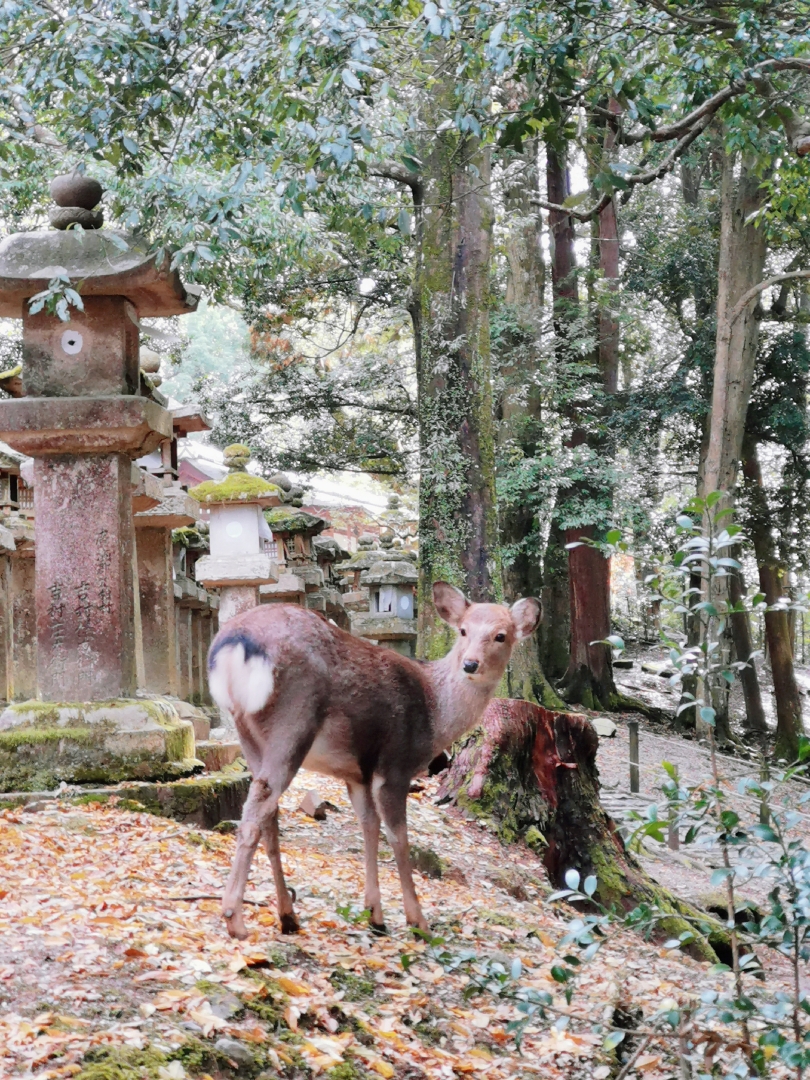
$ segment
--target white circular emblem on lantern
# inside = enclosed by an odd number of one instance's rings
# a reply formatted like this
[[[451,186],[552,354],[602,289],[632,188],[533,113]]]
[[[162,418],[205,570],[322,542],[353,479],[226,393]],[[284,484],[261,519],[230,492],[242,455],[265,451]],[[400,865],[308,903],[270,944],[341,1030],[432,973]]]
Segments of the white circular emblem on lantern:
[[[231,538],[235,539],[241,536],[243,532],[243,525],[237,521],[231,521],[226,526],[225,533]]]
[[[69,355],[75,355],[81,352],[83,345],[83,336],[76,330],[65,330],[62,335],[60,341],[61,347],[64,352]]]

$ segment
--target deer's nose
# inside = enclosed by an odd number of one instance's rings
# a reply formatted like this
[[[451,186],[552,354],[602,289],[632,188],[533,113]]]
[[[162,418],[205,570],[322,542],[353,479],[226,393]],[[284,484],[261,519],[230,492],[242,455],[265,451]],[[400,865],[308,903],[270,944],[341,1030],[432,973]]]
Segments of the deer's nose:
[[[463,664],[463,669],[465,673],[472,674],[476,672],[479,666],[479,662],[475,660],[466,660]]]

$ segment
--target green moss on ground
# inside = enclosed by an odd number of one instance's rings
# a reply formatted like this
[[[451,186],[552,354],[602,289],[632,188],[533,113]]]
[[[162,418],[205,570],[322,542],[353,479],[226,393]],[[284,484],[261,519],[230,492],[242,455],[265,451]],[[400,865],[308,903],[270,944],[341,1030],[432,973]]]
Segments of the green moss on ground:
[[[208,480],[190,489],[188,494],[201,503],[222,503],[248,501],[259,498],[280,497],[281,492],[279,487],[262,478],[246,473],[236,472],[230,474],[220,481]]]
[[[413,869],[432,879],[441,879],[449,868],[449,864],[439,856],[430,848],[423,847],[413,844],[410,848],[410,861]]]
[[[336,989],[345,991],[345,1000],[352,1002],[358,1002],[375,997],[375,985],[373,980],[364,978],[342,968],[337,968],[329,975],[329,980]]]

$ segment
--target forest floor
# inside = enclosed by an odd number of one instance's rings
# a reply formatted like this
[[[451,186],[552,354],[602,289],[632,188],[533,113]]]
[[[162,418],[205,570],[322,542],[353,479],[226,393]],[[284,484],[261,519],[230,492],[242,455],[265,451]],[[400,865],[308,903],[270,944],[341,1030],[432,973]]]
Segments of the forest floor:
[[[436,780],[410,798],[411,842],[443,860],[442,879],[417,875],[426,914],[442,946],[415,941],[404,926],[398,880],[390,851],[383,846],[381,880],[390,937],[376,937],[352,917],[362,893],[362,837],[341,786],[302,772],[282,801],[282,845],[286,870],[297,891],[302,933],[283,938],[278,931],[269,864],[261,852],[254,861],[249,891],[249,940],[238,943],[227,938],[215,900],[194,898],[220,895],[233,851],[234,839],[110,805],[49,805],[37,812],[5,810],[0,822],[0,1075],[89,1080],[181,1080],[187,1076],[304,1076],[322,1073],[332,1080],[480,1077],[609,1078],[635,1044],[630,1034],[616,1051],[601,1048],[606,1032],[636,1016],[643,1023],[675,1002],[693,1003],[702,990],[727,986],[729,976],[621,930],[604,945],[597,962],[582,967],[570,1007],[550,974],[572,909],[548,902],[549,889],[537,857],[518,844],[505,850],[488,830],[433,802]],[[517,1015],[514,1002],[489,992],[470,994],[473,965],[489,959],[511,972],[518,957],[522,968],[516,985],[554,993],[551,1015],[528,1026],[520,1052],[507,1026]],[[646,1045],[630,1075],[656,1080],[674,1077],[671,1037]],[[310,785],[336,806],[322,823],[306,816],[297,806]],[[610,739],[601,752],[621,753],[621,742]]]
[[[214,897],[221,895],[235,839],[109,804],[37,803],[38,811],[17,809],[0,812],[0,1076],[104,1080],[175,1080],[251,1076],[353,1080],[474,1077],[608,1080],[618,1073],[627,1054],[641,1050],[628,1077],[669,1080],[676,1075],[673,1037],[654,1038],[642,1047],[630,1031],[616,1050],[602,1048],[610,1030],[645,1025],[674,1002],[689,1005],[706,989],[728,987],[730,976],[622,930],[612,934],[593,963],[582,965],[570,1006],[552,975],[572,908],[547,901],[551,891],[538,858],[522,844],[504,848],[489,831],[454,808],[435,806],[436,780],[425,781],[409,801],[411,842],[421,850],[418,888],[437,943],[417,942],[404,926],[398,880],[391,852],[382,845],[381,880],[389,937],[375,937],[358,917],[362,892],[362,836],[341,785],[302,772],[282,800],[281,828],[285,870],[296,889],[301,934],[280,936],[269,864],[261,851],[254,861],[248,893],[249,940],[235,943],[226,934]],[[661,759],[677,764],[686,783],[709,779],[709,759],[702,747],[669,733],[665,725],[641,722],[641,792],[629,795],[626,716],[619,716],[616,737],[601,740],[598,760],[606,809],[632,829],[629,813],[660,800]],[[712,851],[671,851],[650,841],[640,858],[650,873],[681,896],[705,902],[713,863]],[[529,1024],[520,1049],[508,1025],[517,1017],[514,990],[543,990],[555,995],[548,1015]],[[635,670],[621,674],[626,691],[669,698],[664,679]],[[503,965],[508,994],[476,990],[477,972],[485,962]],[[335,806],[318,822],[298,808],[310,786]],[[730,781],[755,770],[755,763],[722,756],[721,768]],[[766,970],[769,989],[778,989],[788,974],[772,963]]]

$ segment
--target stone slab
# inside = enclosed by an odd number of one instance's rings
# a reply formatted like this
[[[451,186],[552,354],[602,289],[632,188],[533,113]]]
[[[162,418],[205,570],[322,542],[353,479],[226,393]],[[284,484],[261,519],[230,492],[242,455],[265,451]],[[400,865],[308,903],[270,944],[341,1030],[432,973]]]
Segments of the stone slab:
[[[164,700],[120,699],[116,701],[92,703],[51,703],[31,701],[9,706],[0,715],[0,791],[51,788],[62,783],[112,783],[127,779],[172,779],[201,770],[203,763],[195,758],[194,730],[190,721],[181,719],[171,704]]]
[[[163,486],[159,478],[140,467],[133,461],[131,466],[132,486],[132,505],[133,513],[139,513],[150,509],[160,503],[163,496]]]
[[[48,790],[42,791],[18,791],[0,794],[0,807],[58,804],[63,806],[72,802],[82,804],[94,801],[105,802],[115,798],[122,809],[150,812],[185,823],[212,829],[222,821],[238,821],[249,790],[251,777],[245,768],[236,763],[227,767],[220,772],[208,773],[182,780],[153,782],[125,782],[115,785],[86,787],[68,792]]]
[[[616,724],[609,717],[593,717],[590,722],[597,734],[603,738],[610,738],[615,737],[618,729]]]
[[[185,490],[178,486],[162,488],[162,495],[159,503],[146,511],[135,516],[134,523],[136,528],[147,527],[157,527],[171,529],[194,525],[200,514],[199,504]]]
[[[171,413],[145,397],[116,396],[112,397],[30,398],[0,400],[0,439],[22,453],[36,457],[76,453],[85,454],[120,452],[134,459],[150,453],[172,434]]]
[[[306,591],[305,584],[298,575],[285,572],[280,572],[277,582],[260,586],[259,593],[262,602],[279,602],[302,603]]]
[[[206,740],[197,742],[196,749],[197,757],[204,762],[206,772],[217,772],[236,761],[244,755],[239,742]]]
[[[41,291],[56,274],[65,274],[74,282],[81,281],[82,296],[125,296],[137,307],[139,317],[180,315],[196,310],[196,298],[186,293],[178,274],[169,270],[170,257],[167,253],[162,263],[157,265],[145,242],[117,230],[103,229],[96,231],[41,231],[13,234],[0,242],[0,317],[22,318],[26,299]]]
[[[259,553],[255,554],[235,556],[231,558],[204,556],[197,561],[195,568],[196,581],[207,587],[238,586],[257,586],[268,583],[279,582],[279,571],[275,561],[269,554]]]

